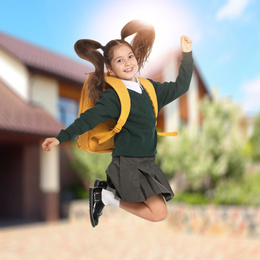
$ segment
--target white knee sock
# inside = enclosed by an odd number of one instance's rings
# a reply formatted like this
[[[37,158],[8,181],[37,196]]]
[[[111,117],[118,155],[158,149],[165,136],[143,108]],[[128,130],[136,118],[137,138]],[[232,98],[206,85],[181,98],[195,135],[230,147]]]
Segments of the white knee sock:
[[[102,201],[104,204],[105,205],[112,205],[118,207],[119,207],[120,203],[120,199],[111,191],[104,189],[102,189]]]

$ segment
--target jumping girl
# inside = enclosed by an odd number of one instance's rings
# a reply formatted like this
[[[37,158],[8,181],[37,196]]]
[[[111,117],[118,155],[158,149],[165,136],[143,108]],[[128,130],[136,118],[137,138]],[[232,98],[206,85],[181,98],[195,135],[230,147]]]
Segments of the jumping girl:
[[[96,41],[83,39],[76,42],[75,50],[79,57],[92,63],[95,67],[95,71],[89,76],[88,87],[88,94],[94,104],[93,108],[87,110],[67,128],[63,130],[55,137],[45,139],[42,145],[44,150],[49,151],[53,147],[65,142],[73,140],[76,136],[80,135],[92,129],[99,124],[112,118],[117,121],[121,110],[119,98],[113,88],[108,88],[104,78],[104,64],[108,72],[122,80],[128,90],[131,100],[131,108],[129,116],[121,131],[115,135],[114,142],[115,147],[112,153],[112,160],[106,171],[107,181],[96,180],[94,187],[90,189],[90,211],[91,223],[93,227],[97,226],[104,207],[108,205],[113,205],[135,215],[150,221],[163,221],[167,216],[167,207],[165,201],[169,201],[174,195],[172,190],[163,172],[155,163],[155,158],[157,142],[156,121],[151,101],[148,95],[137,79],[136,74],[143,66],[150,54],[155,38],[154,28],[134,20],[125,25],[121,32],[121,39],[110,41],[105,47]],[[192,42],[188,37],[182,35],[181,40],[182,60],[176,82],[167,82],[161,83],[150,80],[156,92],[158,103],[158,112],[163,107],[188,91],[193,71]],[[135,33],[131,45],[124,39]],[[102,55],[99,50],[104,51]]]

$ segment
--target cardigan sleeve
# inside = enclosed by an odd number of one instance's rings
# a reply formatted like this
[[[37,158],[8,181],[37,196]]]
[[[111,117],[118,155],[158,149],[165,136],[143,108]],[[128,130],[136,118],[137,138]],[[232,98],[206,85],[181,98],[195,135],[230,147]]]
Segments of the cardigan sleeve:
[[[163,82],[165,83],[154,82],[153,80],[149,79],[153,85],[155,89],[157,95],[158,105],[159,112],[161,108],[179,97],[188,91],[193,71],[193,63],[192,52],[186,53],[182,52],[182,58],[178,76],[177,77],[175,82]]]
[[[121,109],[121,107],[119,99],[115,91],[112,88],[105,91],[101,94],[99,99],[93,107],[80,114],[80,116],[69,126],[65,129],[62,129],[56,137],[59,141],[61,145],[61,143],[73,140],[76,137],[92,129],[99,124],[108,121],[109,119],[113,119],[118,120]]]

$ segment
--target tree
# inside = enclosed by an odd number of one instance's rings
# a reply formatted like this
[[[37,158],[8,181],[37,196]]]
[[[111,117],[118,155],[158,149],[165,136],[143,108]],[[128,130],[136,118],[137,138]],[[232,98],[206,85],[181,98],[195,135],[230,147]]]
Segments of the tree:
[[[250,143],[252,153],[252,157],[253,161],[258,162],[260,161],[260,113],[255,117],[253,125],[253,131],[252,136],[251,136],[249,141]]]
[[[90,185],[94,183],[95,179],[106,179],[106,176],[105,171],[107,167],[111,161],[111,154],[101,154],[89,153],[79,149],[76,145],[77,144],[73,144],[72,147],[73,158],[70,163],[72,168],[78,175],[81,179],[86,189],[88,189]]]
[[[242,115],[238,106],[225,99],[210,101],[208,97],[202,101],[201,110],[203,118],[201,128],[197,133],[191,134],[185,129],[181,130],[179,136],[171,142],[167,139],[161,139],[158,145],[158,162],[168,177],[169,178],[181,174],[185,179],[187,183],[186,188],[191,191],[198,191],[205,192],[209,189],[213,189],[222,178],[239,178],[243,175],[245,166],[245,157],[242,151],[245,141],[241,135],[240,126]]]

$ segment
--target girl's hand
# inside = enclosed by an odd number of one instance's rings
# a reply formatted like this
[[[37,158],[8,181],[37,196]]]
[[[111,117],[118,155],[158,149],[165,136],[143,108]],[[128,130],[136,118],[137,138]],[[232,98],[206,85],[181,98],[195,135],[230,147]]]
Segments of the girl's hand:
[[[42,144],[42,148],[47,151],[50,151],[52,147],[59,145],[60,142],[59,141],[57,138],[46,138],[44,142]]]
[[[192,40],[191,40],[186,36],[182,36],[181,39],[181,46],[182,52],[191,52],[192,50]]]

